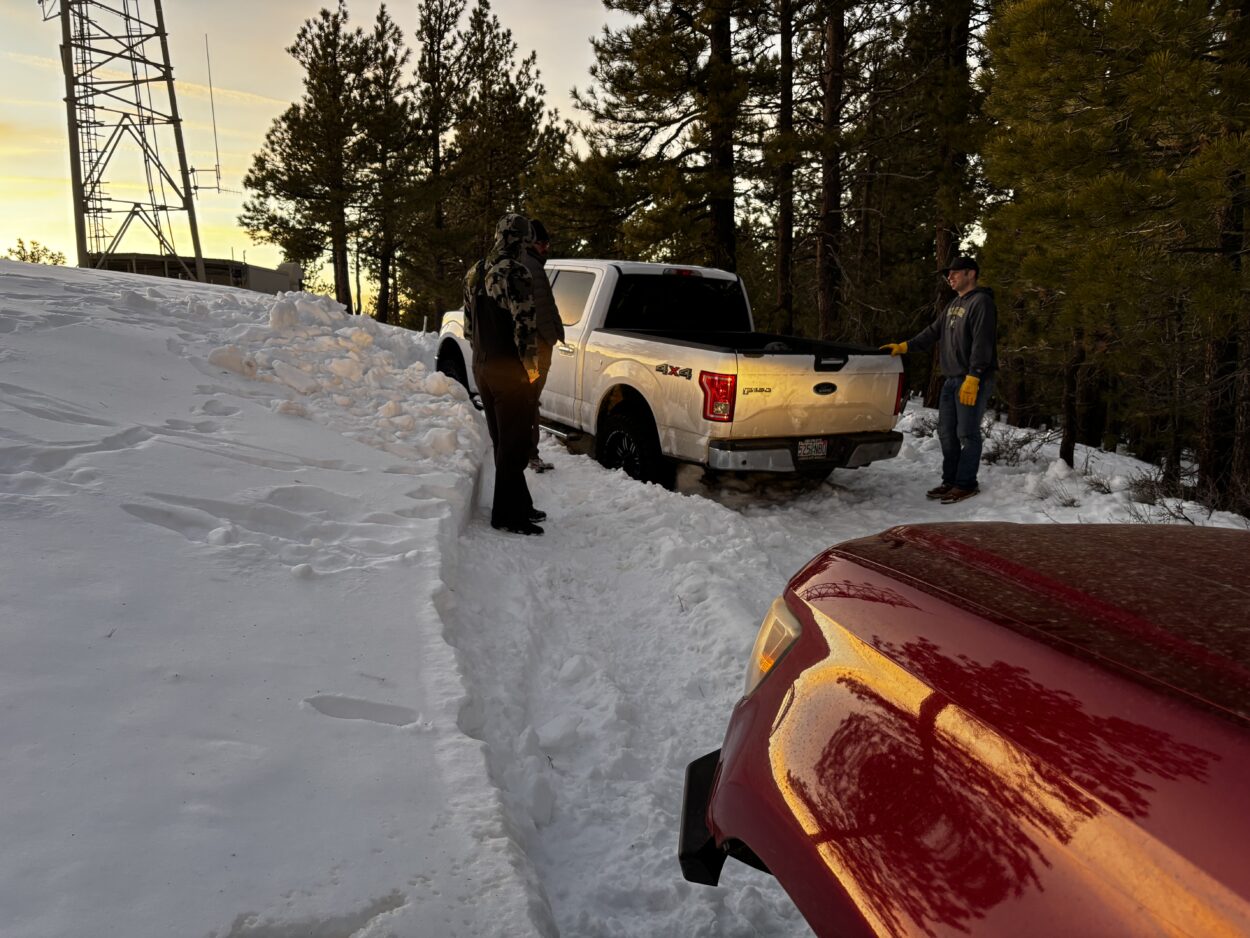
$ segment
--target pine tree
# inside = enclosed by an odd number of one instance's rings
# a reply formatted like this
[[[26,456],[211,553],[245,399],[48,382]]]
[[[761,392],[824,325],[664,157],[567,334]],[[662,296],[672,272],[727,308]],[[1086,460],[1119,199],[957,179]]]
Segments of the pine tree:
[[[369,269],[378,286],[375,315],[380,322],[390,322],[395,316],[396,259],[404,248],[404,213],[412,206],[413,168],[417,160],[420,129],[410,82],[405,73],[411,57],[400,30],[382,4],[371,34],[365,38],[364,60],[368,63],[362,82],[361,159],[364,168],[361,184],[360,213],[363,243]]]
[[[526,200],[525,177],[536,168],[541,158],[561,152],[565,138],[556,116],[544,113],[544,89],[539,80],[534,52],[517,62],[517,47],[510,30],[504,29],[486,0],[478,0],[459,39],[464,50],[468,91],[457,114],[455,126],[456,166],[452,182],[453,220],[469,232],[473,242],[466,246],[468,258],[482,255],[491,245],[497,220],[508,211],[519,210]]]
[[[465,0],[423,0],[418,5],[418,52],[416,72],[417,126],[420,141],[414,167],[414,200],[407,218],[407,250],[401,261],[407,295],[436,328],[440,312],[458,306],[465,260],[461,257],[465,233],[449,226],[447,208],[451,183],[450,172],[456,160],[453,130],[467,92],[465,49],[457,29],[466,8]]]
[[[1246,116],[1247,97],[1210,93],[1222,80],[1241,81],[1228,38],[1236,31],[1226,8],[1195,1],[1129,0],[1113,4],[1082,0],[1021,0],[1005,4],[988,38],[994,64],[987,108],[997,124],[986,146],[986,171],[1011,198],[988,221],[987,259],[1014,297],[1010,307],[1019,314],[1006,323],[1009,343],[1021,345],[1037,391],[1065,406],[1065,456],[1070,459],[1082,412],[1101,396],[1113,409],[1101,421],[1133,444],[1140,455],[1161,460],[1165,480],[1179,494],[1188,451],[1200,456],[1198,484],[1219,500],[1222,474],[1212,461],[1222,448],[1206,435],[1228,409],[1227,382],[1213,364],[1227,357],[1245,299],[1236,262],[1235,181],[1248,162],[1245,134],[1227,132]],[[1108,394],[1089,395],[1091,369],[1120,375]],[[1043,317],[1044,330],[1025,320]]]
[[[819,158],[821,179],[821,201],[817,240],[818,337],[826,339],[841,333],[840,312],[842,293],[843,269],[841,255],[843,246],[844,212],[843,138],[847,97],[847,74],[851,40],[847,21],[849,3],[844,0],[830,0],[824,16],[824,36],[821,65],[821,103]]]
[[[780,319],[780,332],[788,335],[794,333],[794,269],[795,185],[797,170],[798,145],[795,133],[794,83],[795,77],[794,49],[795,13],[793,0],[777,0],[777,11],[779,50],[778,75],[778,111],[775,144],[777,170],[776,195],[778,201],[776,243],[777,312]]]
[[[349,28],[345,0],[340,0],[335,11],[322,9],[317,18],[305,21],[287,52],[304,68],[304,95],[273,123],[243,182],[250,193],[239,221],[255,240],[279,244],[288,258],[308,265],[317,262],[329,248],[337,300],[351,308],[351,295],[348,244],[353,225],[350,216],[360,185],[361,88],[365,70],[363,33]]]
[[[744,19],[734,19],[740,5],[729,0],[671,3],[660,0],[604,0],[607,8],[634,14],[639,20],[618,30],[607,29],[592,42],[597,60],[591,71],[593,85],[575,99],[592,120],[588,133],[590,148],[633,176],[648,198],[632,211],[622,231],[632,256],[662,256],[672,260],[707,263],[733,270],[736,266],[736,187],[738,179],[736,142],[747,85]]]

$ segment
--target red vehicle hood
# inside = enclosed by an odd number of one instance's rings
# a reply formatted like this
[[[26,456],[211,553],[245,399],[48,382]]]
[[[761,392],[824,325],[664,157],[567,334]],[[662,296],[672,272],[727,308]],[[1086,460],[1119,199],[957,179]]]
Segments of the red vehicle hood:
[[[838,933],[819,879],[803,871],[824,870],[846,890],[870,932],[880,934],[1250,934],[1250,819],[1245,796],[1250,760],[1250,532],[1185,527],[959,523],[900,527],[827,550],[790,581],[785,600],[803,627],[798,642],[756,694],[785,693],[767,722],[767,759],[778,796],[809,838],[816,857],[784,880],[820,935]],[[784,868],[788,854],[760,856]]]
[[[1250,532],[1185,526],[1115,525],[1018,525],[1006,523],[951,523],[896,527],[875,536],[844,543],[830,552],[889,573],[941,598],[1062,650],[1097,662],[1160,689],[1250,724]]]

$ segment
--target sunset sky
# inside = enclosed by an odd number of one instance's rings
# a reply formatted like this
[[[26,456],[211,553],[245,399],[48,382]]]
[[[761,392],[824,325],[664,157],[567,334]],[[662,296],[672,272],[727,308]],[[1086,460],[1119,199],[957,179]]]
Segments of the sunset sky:
[[[164,0],[163,9],[190,167],[205,171],[200,181],[208,181],[215,160],[204,36],[210,49],[223,187],[236,192],[201,192],[196,204],[202,246],[206,257],[233,257],[269,267],[282,261],[277,248],[253,243],[235,223],[242,203],[242,179],[274,118],[301,94],[301,70],[285,51],[302,23],[331,3],[314,0]],[[63,77],[59,58],[60,20],[44,21],[37,0],[0,0],[0,257],[22,237],[64,252],[70,265],[76,258]],[[589,38],[611,19],[599,0],[494,0],[492,8],[506,29],[512,30],[521,57],[535,50],[549,106],[557,107],[563,116],[578,119],[568,96],[572,87],[586,88],[593,59]],[[413,46],[417,5],[410,1],[387,4]],[[377,12],[377,1],[348,0],[353,24],[368,28]],[[141,182],[120,156],[109,167],[118,182],[108,188],[122,198],[126,182]],[[124,250],[155,252],[155,239],[127,237]],[[141,13],[150,18],[155,7],[150,0],[141,0]],[[171,168],[176,171],[176,156],[170,153]]]

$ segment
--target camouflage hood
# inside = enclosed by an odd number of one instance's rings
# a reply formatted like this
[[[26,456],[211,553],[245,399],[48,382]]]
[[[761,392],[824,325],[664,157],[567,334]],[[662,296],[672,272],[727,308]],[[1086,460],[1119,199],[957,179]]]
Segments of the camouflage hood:
[[[525,216],[510,212],[501,218],[496,229],[496,239],[490,254],[490,266],[505,257],[515,259],[519,257],[524,246],[532,240],[531,225]]]

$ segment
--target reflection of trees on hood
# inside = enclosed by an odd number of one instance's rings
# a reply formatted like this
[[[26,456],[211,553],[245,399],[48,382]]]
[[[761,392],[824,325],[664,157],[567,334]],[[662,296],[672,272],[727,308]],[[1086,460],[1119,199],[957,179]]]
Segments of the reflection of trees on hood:
[[[836,852],[863,900],[888,930],[901,934],[913,923],[933,935],[937,925],[964,929],[998,903],[1041,885],[1038,864],[1049,866],[1040,843],[1047,839],[1068,843],[1078,826],[1108,806],[1132,818],[1149,814],[1151,786],[1143,775],[1202,778],[1212,754],[1125,719],[1092,716],[1069,694],[1044,688],[1020,669],[998,662],[988,667],[965,659],[944,659],[930,643],[923,641],[886,649],[886,654],[931,685],[966,687],[977,700],[963,708],[988,724],[987,749],[977,744],[978,727],[968,719],[962,732],[954,700],[931,693],[913,715],[859,681],[843,677],[838,682],[867,706],[849,715],[824,747],[815,765],[787,778],[819,826],[816,840]],[[938,720],[949,707],[951,719]]]
[[[1118,717],[1100,717],[1089,714],[1072,694],[1043,687],[1029,676],[1027,670],[999,661],[986,665],[962,656],[955,660],[943,655],[936,645],[923,639],[897,646],[887,642],[877,643],[880,651],[934,688],[958,688],[958,704],[1014,743],[1115,810],[1129,817],[1145,817],[1149,810],[1149,794],[1155,789],[1142,775],[1148,773],[1171,781],[1184,776],[1203,780],[1211,753],[1173,739],[1168,734]]]

